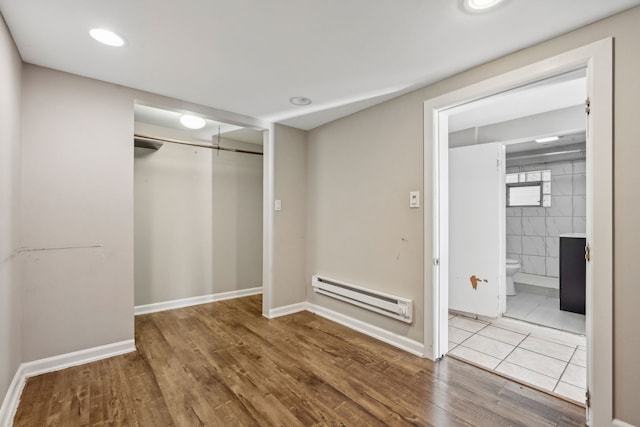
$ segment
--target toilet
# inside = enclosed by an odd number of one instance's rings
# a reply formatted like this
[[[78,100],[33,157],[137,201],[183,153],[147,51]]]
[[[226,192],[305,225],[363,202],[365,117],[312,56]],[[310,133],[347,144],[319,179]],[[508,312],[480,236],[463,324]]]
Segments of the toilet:
[[[508,296],[516,295],[514,280],[514,276],[520,269],[520,262],[517,260],[506,258],[506,277],[507,281],[506,292]]]

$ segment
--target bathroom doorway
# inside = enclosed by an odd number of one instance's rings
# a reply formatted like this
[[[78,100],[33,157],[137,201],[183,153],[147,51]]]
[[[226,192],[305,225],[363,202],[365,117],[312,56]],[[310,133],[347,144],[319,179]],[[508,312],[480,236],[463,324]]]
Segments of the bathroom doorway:
[[[450,279],[449,190],[449,126],[453,113],[472,106],[475,102],[487,100],[494,94],[508,94],[523,88],[532,82],[543,87],[549,77],[560,78],[568,73],[585,68],[587,84],[587,103],[581,107],[593,110],[593,102],[597,99],[603,115],[596,117],[585,114],[586,152],[592,155],[585,160],[586,192],[586,249],[599,244],[601,256],[586,263],[586,330],[584,348],[577,342],[568,360],[577,364],[584,355],[587,377],[585,383],[587,391],[595,387],[599,388],[602,406],[600,412],[587,411],[589,421],[604,419],[609,415],[605,400],[611,400],[610,384],[603,380],[604,375],[610,376],[612,322],[611,287],[612,261],[611,244],[612,217],[611,182],[612,171],[611,158],[611,40],[605,40],[585,47],[425,102],[425,142],[434,141],[434,206],[433,230],[434,234],[433,261],[434,268],[426,273],[425,282],[433,278],[433,293],[425,297],[427,301],[433,301],[434,311],[433,324],[427,324],[425,341],[433,343],[433,358],[437,359],[448,353],[449,341],[448,325],[456,324],[475,330],[468,339],[481,341],[481,330],[492,331],[493,335],[502,334],[502,343],[513,346],[507,353],[525,355],[526,347],[514,343],[518,337],[512,334],[522,332],[506,329],[504,324],[496,324],[490,319],[453,318],[448,309]],[[594,280],[598,280],[598,288],[593,287]],[[475,125],[473,131],[478,137],[478,129]],[[425,186],[432,183],[425,177]],[[598,163],[592,162],[593,157],[598,157]],[[597,341],[592,340],[592,335],[597,335]],[[567,370],[566,366],[560,369],[561,373]],[[594,350],[595,341],[600,345]],[[556,379],[554,388],[559,384]],[[425,154],[426,160],[431,158]]]
[[[586,350],[584,302],[579,313],[571,312],[566,299],[559,299],[560,240],[586,231],[585,116],[584,101],[587,97],[585,69],[580,69],[475,102],[449,114],[449,299],[448,354],[578,403],[584,403],[586,388]],[[585,295],[585,258],[580,265],[574,265],[571,271],[564,271],[564,286],[573,275],[582,277],[582,302]]]

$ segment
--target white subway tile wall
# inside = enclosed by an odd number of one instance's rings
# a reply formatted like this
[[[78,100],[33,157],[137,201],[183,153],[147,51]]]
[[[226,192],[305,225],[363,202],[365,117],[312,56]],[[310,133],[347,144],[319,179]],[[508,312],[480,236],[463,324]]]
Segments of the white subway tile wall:
[[[507,167],[507,173],[515,173],[551,169],[551,207],[506,208],[506,226],[507,258],[521,260],[521,271],[524,273],[555,277],[559,276],[559,234],[573,232],[582,233],[586,232],[586,189],[585,160],[527,165],[523,166]]]

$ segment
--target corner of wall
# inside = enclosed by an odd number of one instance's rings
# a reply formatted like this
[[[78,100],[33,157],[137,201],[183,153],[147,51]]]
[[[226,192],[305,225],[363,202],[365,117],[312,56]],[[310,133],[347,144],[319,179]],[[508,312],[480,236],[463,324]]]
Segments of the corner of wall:
[[[22,300],[21,265],[18,253],[20,243],[21,221],[20,208],[21,186],[21,143],[22,79],[23,65],[21,56],[3,19],[0,14],[0,237],[0,313],[0,347],[3,353],[0,362],[0,424],[6,421],[7,411],[16,394],[16,381],[22,356]]]
[[[280,200],[281,209],[273,213],[273,274],[271,294],[272,298],[271,305],[272,310],[306,301],[306,280],[307,222],[306,177],[307,155],[307,131],[276,124],[274,128],[274,200]]]

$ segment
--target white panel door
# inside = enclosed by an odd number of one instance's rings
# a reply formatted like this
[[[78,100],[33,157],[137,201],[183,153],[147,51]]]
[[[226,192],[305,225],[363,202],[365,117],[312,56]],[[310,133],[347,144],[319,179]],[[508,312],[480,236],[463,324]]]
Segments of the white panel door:
[[[449,308],[458,311],[497,318],[503,311],[506,304],[505,279],[505,224],[504,147],[501,143],[489,143],[449,149]]]

